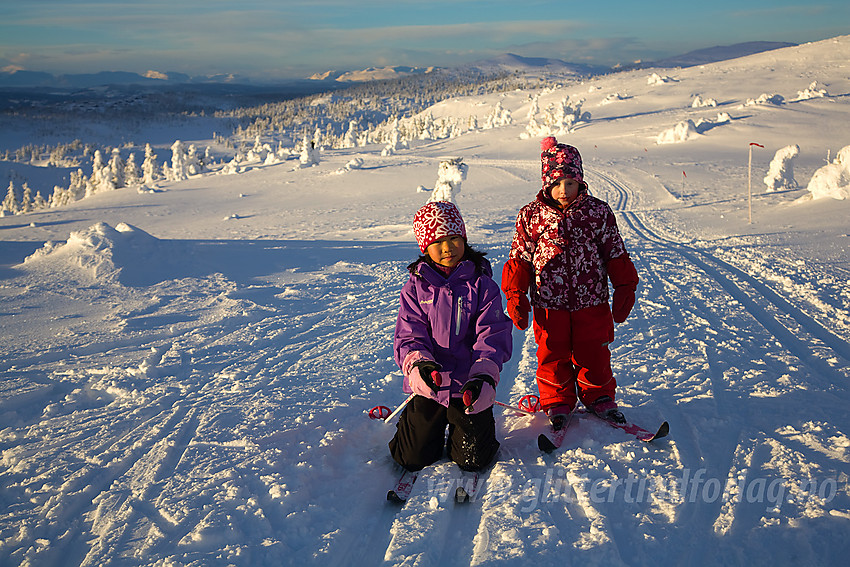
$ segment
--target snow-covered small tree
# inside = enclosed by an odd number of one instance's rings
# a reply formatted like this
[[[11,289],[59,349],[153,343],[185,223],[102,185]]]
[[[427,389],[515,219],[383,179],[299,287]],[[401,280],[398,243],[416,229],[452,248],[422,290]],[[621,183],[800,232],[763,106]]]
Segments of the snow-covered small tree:
[[[113,190],[116,188],[111,173],[111,169],[109,165],[105,165],[103,161],[103,157],[99,149],[94,152],[92,167],[92,174],[86,183],[85,198],[100,192]]]
[[[181,181],[187,178],[186,165],[186,152],[183,144],[181,140],[176,140],[171,147],[172,154],[171,165],[168,171],[167,179],[171,181]]]
[[[86,193],[86,189],[88,181],[82,169],[78,169],[75,173],[73,170],[70,174],[70,183],[68,189],[68,202],[72,202],[84,198]]]
[[[101,152],[99,149],[94,152],[92,164],[92,173],[89,179],[95,192],[104,180],[104,174],[105,166]]]
[[[691,107],[694,108],[712,107],[716,107],[718,103],[715,99],[711,98],[703,98],[698,93],[694,98]]]
[[[157,155],[154,154],[151,145],[146,143],[145,152],[145,158],[142,165],[142,180],[145,185],[151,186],[155,185],[158,174]]]
[[[45,208],[48,206],[48,202],[45,200],[40,191],[36,191],[35,197],[33,199],[33,210],[37,210]]]
[[[194,144],[190,144],[185,159],[185,170],[188,175],[200,175],[203,171],[203,163],[199,154]]]
[[[830,198],[841,200],[850,199],[850,146],[844,146],[837,154],[833,162],[818,169],[812,177],[807,187],[813,199]]]
[[[70,202],[68,194],[68,190],[56,184],[50,197],[48,202],[48,206],[52,208],[64,206]]]
[[[799,101],[804,100],[809,100],[815,98],[821,98],[830,96],[826,89],[819,86],[818,81],[815,81],[810,84],[808,88],[802,91],[798,91],[798,94],[796,98],[791,100]]]
[[[300,162],[303,167],[310,167],[319,163],[318,152],[315,145],[315,141],[309,137],[305,135],[302,141],[300,156]]]
[[[29,186],[28,183],[24,182],[22,187],[23,193],[21,201],[20,210],[21,213],[27,213],[33,211],[33,199],[32,190]]]
[[[141,172],[135,160],[135,153],[130,153],[124,167],[124,182],[126,187],[136,187],[141,185]]]
[[[350,120],[349,123],[348,128],[340,144],[340,148],[352,148],[356,147],[357,143],[357,129],[358,125],[356,120]]]
[[[20,210],[20,201],[17,195],[17,191],[13,181],[10,181],[8,186],[6,195],[2,203],[2,211],[17,215]]]
[[[782,190],[797,188],[798,186],[794,176],[793,160],[799,155],[800,149],[798,145],[794,144],[782,148],[777,151],[769,166],[769,170],[763,181],[767,187],[767,192],[772,192]]]
[[[125,186],[124,171],[125,163],[121,157],[119,148],[114,148],[112,152],[111,158],[108,165],[110,178],[114,188],[120,188]]]
[[[487,115],[485,123],[484,129],[491,129],[512,124],[511,112],[508,110],[503,108],[502,102],[498,101],[496,106],[491,113]]]
[[[462,181],[466,179],[468,169],[468,165],[463,163],[463,158],[459,157],[440,162],[438,170],[438,180],[427,202],[444,201],[454,202],[454,196],[460,193]]]

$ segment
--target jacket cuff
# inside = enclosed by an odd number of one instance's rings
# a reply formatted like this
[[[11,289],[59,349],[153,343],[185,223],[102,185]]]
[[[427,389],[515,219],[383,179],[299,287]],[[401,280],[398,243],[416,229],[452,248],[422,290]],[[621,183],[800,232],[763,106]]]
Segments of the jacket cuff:
[[[471,367],[469,373],[469,377],[481,374],[485,374],[491,376],[493,379],[495,384],[497,385],[499,381],[499,366],[491,360],[482,358],[477,360]]]
[[[433,357],[426,353],[419,351],[411,351],[406,356],[402,364],[402,370],[404,377],[409,376],[411,370],[414,364],[421,361],[433,361]]]

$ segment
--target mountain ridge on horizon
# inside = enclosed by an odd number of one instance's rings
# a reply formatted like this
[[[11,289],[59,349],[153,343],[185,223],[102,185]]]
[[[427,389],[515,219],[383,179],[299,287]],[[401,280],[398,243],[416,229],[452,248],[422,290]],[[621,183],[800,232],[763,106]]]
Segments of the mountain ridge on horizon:
[[[687,67],[741,57],[761,52],[798,45],[790,42],[751,41],[729,45],[710,47],[663,59],[609,67],[598,65],[574,63],[554,58],[527,56],[508,53],[453,68],[484,72],[515,72],[586,76],[614,71],[656,67]],[[224,74],[208,76],[193,76],[177,72],[162,72],[150,70],[144,74],[122,71],[104,71],[93,73],[55,75],[45,72],[22,69],[0,70],[0,88],[88,88],[113,85],[173,86],[183,84],[220,84],[264,86],[271,83],[260,83],[247,77],[231,74]],[[398,65],[346,71],[329,70],[300,79],[280,80],[280,84],[301,83],[324,83],[331,84],[365,82],[376,80],[384,80],[451,69],[436,67],[417,67]]]

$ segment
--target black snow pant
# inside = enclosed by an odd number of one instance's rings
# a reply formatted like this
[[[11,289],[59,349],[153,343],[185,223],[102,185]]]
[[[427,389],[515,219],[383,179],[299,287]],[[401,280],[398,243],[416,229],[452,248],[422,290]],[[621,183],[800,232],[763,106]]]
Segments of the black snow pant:
[[[400,416],[396,434],[389,443],[390,452],[395,461],[409,471],[417,471],[441,459],[445,448],[448,452],[448,457],[465,471],[476,471],[488,467],[495,457],[500,445],[496,438],[493,407],[476,414],[466,414],[461,400],[453,397],[448,408],[424,396],[414,396]],[[448,439],[445,433],[448,425]]]

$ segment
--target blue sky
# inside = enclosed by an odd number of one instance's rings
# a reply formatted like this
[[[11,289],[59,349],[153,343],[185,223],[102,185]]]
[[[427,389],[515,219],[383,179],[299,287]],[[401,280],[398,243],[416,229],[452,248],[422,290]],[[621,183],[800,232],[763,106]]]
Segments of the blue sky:
[[[138,1],[0,0],[0,69],[20,68],[57,74],[103,71],[177,71],[193,75],[230,74],[269,79],[302,77],[328,70],[352,70],[385,65],[450,66],[507,53],[605,65],[662,58],[701,48],[750,41],[785,41],[803,43],[850,33],[850,1],[816,1],[812,4],[771,0],[689,2],[680,0],[667,2],[539,0],[251,0],[242,3],[231,0],[146,0]]]

